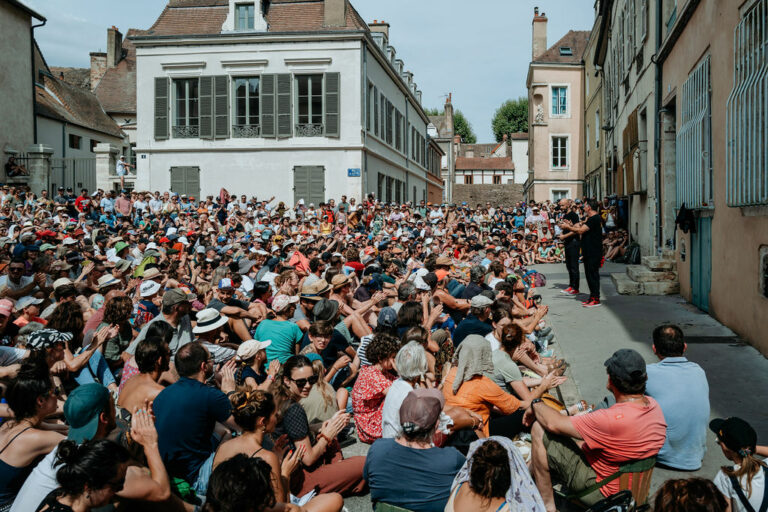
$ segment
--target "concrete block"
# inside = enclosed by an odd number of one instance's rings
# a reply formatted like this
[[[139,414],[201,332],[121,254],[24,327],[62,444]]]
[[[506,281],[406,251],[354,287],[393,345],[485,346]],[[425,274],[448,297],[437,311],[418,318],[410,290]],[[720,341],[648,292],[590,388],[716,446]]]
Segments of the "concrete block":
[[[642,256],[641,261],[643,265],[654,271],[676,271],[676,260],[664,259],[659,257],[653,256]]]
[[[611,278],[619,294],[624,295],[638,295],[642,293],[642,284],[631,280],[626,273],[612,273]]]
[[[642,285],[642,295],[669,295],[678,294],[680,291],[680,284],[676,281],[662,281],[660,282],[646,282],[638,283]]]
[[[662,249],[660,256],[663,259],[672,260],[676,260],[677,258],[677,254],[676,250],[672,249]]]
[[[643,265],[627,265],[626,272],[630,279],[639,282],[654,282],[673,281],[677,279],[677,273],[673,271],[664,271],[656,272]]]

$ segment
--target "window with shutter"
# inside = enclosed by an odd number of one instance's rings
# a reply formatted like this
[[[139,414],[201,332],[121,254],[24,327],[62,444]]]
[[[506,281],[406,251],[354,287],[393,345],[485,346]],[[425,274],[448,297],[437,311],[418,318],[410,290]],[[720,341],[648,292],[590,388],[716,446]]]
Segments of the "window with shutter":
[[[174,85],[174,113],[173,136],[176,138],[196,138],[200,136],[199,123],[200,119],[199,104],[199,78],[193,78],[191,79],[176,79],[173,81]]]
[[[233,79],[234,103],[232,130],[232,136],[237,138],[250,137],[258,137],[260,134],[260,101],[259,93],[260,89],[260,81],[259,77],[242,77]]]
[[[214,77],[210,76],[202,76],[200,79],[199,93],[200,127],[200,138],[209,139],[213,139],[213,83]]]
[[[325,135],[331,137],[338,137],[340,134],[340,73],[326,73],[324,78],[325,80],[325,103],[324,107],[325,113]]]
[[[229,89],[228,76],[224,75],[214,77],[214,134],[216,139],[229,138]]]
[[[276,100],[275,96],[277,75],[261,75],[260,92],[261,132],[262,137],[276,137],[276,118],[275,114]]]
[[[373,97],[374,105],[373,110],[374,110],[373,114],[374,118],[373,120],[374,130],[374,135],[379,136],[379,100],[377,87],[374,86],[373,91]]]
[[[323,75],[297,75],[294,80],[295,84],[296,126],[296,135],[304,137],[321,136],[324,134],[323,114]],[[338,92],[338,85],[336,89]]]
[[[168,99],[169,94],[168,79],[164,77],[157,77],[155,80],[155,113],[154,134],[156,140],[163,140],[168,139],[169,135],[168,115],[169,103]]]
[[[277,101],[277,135],[279,138],[290,137],[292,134],[291,78],[291,74],[277,74],[277,87],[276,91]]]

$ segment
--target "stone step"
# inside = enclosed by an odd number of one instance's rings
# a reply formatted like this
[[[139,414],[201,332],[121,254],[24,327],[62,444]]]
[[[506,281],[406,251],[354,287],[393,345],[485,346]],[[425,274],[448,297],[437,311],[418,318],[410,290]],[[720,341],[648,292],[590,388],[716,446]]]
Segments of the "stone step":
[[[642,264],[648,268],[653,271],[676,271],[676,260],[665,259],[655,256],[642,256],[641,260]]]
[[[658,272],[651,270],[644,265],[628,265],[626,268],[626,272],[631,280],[643,283],[648,282],[656,282],[673,281],[677,280],[677,273],[674,271],[664,271]]]
[[[658,295],[669,295],[678,294],[680,291],[680,285],[678,281],[663,281],[659,282],[646,282],[638,283],[642,285],[642,294],[651,296]]]
[[[676,260],[676,250],[672,249],[662,249],[660,255],[662,259],[672,260]]]
[[[642,283],[637,282],[630,279],[627,273],[611,273],[611,278],[619,294],[624,295],[640,295],[642,292]]]

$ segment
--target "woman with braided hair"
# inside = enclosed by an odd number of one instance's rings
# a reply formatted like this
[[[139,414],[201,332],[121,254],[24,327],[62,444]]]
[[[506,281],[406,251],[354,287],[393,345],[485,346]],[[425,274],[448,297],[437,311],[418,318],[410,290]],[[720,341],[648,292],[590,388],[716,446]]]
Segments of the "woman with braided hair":
[[[714,479],[714,483],[730,504],[730,511],[735,512],[753,512],[757,510],[764,510],[768,503],[768,489],[766,485],[768,478],[768,466],[755,456],[757,447],[757,434],[753,427],[741,418],[732,417],[727,419],[715,419],[710,422],[710,428],[714,433],[725,457],[735,464],[731,466],[723,466]]]

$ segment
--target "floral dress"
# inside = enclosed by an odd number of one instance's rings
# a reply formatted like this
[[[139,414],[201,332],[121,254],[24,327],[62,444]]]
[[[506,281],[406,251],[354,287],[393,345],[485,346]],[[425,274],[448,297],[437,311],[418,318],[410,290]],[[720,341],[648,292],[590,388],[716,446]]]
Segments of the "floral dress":
[[[385,398],[385,391],[390,387],[397,377],[389,373],[384,372],[376,366],[364,366],[360,370],[355,384],[352,391],[352,403],[355,416],[355,421],[358,437],[361,442],[371,443],[382,436],[382,411]]]

